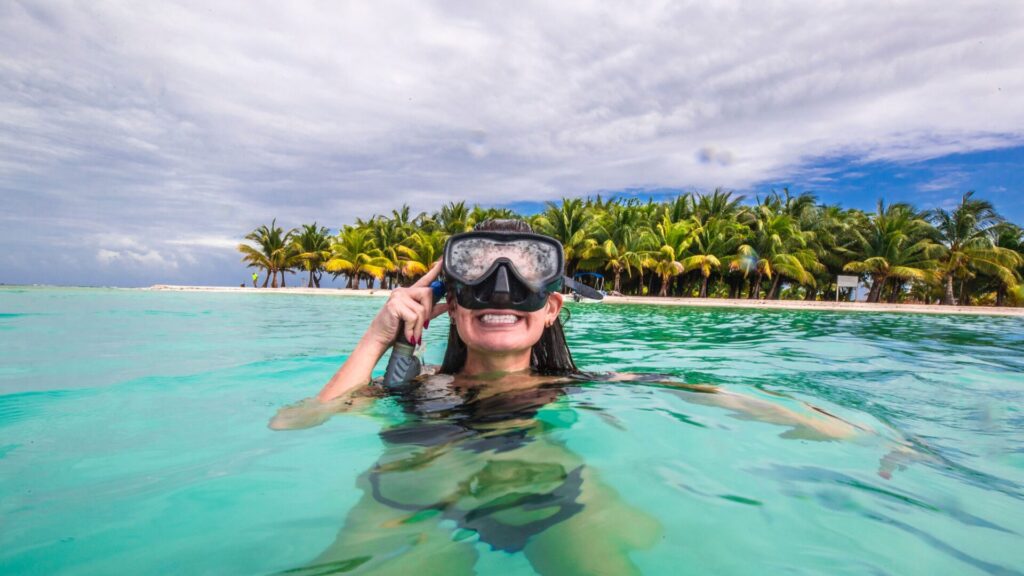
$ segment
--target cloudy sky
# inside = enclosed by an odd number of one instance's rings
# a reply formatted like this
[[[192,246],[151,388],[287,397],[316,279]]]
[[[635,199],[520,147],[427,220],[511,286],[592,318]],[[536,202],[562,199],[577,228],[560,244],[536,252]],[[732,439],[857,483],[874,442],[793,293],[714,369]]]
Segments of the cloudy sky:
[[[1016,222],[1024,220],[1024,2],[672,2],[175,2],[65,2],[6,0],[0,11],[0,282],[137,286],[155,283],[236,284],[247,276],[233,247],[249,229],[275,218],[289,227],[315,219],[331,228],[407,203],[415,210],[432,210],[448,199],[528,208],[546,200],[597,193],[656,195],[721,186],[750,195],[784,186],[848,206],[871,207],[880,196],[927,206],[946,204],[973,188]]]

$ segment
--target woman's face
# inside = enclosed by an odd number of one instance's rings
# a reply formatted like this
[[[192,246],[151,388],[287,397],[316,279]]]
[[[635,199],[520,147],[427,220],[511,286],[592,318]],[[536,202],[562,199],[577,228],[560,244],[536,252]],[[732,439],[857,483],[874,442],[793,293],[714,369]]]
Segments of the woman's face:
[[[448,312],[456,325],[461,339],[465,342],[468,349],[478,353],[493,354],[505,354],[529,351],[535,343],[539,341],[545,327],[555,321],[563,305],[563,296],[558,293],[551,293],[548,298],[546,305],[538,311],[529,312],[501,309],[470,310],[454,304]]]

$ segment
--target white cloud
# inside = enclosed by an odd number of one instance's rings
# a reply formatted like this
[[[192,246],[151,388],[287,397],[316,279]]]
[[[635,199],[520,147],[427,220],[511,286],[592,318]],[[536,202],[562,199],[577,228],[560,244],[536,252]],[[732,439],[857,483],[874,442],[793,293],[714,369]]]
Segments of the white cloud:
[[[917,185],[918,189],[923,192],[928,192],[959,189],[968,184],[968,175],[964,173],[956,171],[944,174],[931,180]]]
[[[247,2],[235,7],[199,2],[108,4],[35,1],[0,5],[0,192],[23,226],[0,233],[23,235],[65,222],[67,233],[92,238],[102,232],[147,239],[152,262],[186,248],[194,258],[228,247],[228,240],[275,216],[290,226],[315,218],[332,227],[407,202],[419,211],[453,198],[495,204],[627,188],[743,186],[788,173],[810,158],[833,155],[903,161],[1024,143],[1024,5],[1019,2],[938,3],[920,2],[678,2],[393,3],[311,3]],[[97,241],[88,250],[126,251]]]
[[[112,250],[101,248],[96,252],[96,260],[101,264],[107,266],[117,264],[138,265],[150,268],[159,269],[169,268],[174,269],[178,269],[178,261],[167,258],[155,250],[149,249],[135,250],[131,249],[117,250]]]
[[[236,238],[208,236],[193,236],[168,240],[166,244],[176,246],[197,247],[223,249],[234,251],[241,240]]]

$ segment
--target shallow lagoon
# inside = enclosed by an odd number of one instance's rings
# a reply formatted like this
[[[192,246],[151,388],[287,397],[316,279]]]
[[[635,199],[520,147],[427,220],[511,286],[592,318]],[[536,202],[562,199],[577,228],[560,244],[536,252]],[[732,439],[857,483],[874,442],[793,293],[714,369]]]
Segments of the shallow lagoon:
[[[583,384],[545,413],[569,424],[551,429],[551,439],[579,457],[624,504],[657,520],[659,537],[652,547],[628,553],[643,573],[1017,574],[1024,563],[1024,321],[1016,318],[700,309],[635,306],[576,305],[566,329],[579,366],[593,371],[666,372],[688,383],[709,383],[790,407],[807,402],[879,433],[848,442],[818,442],[787,436],[785,427],[749,420],[659,387],[635,384]],[[332,542],[361,493],[356,481],[385,451],[379,433],[396,411],[390,398],[360,415],[341,415],[314,429],[273,433],[265,425],[278,407],[315,393],[350,351],[382,300],[259,294],[170,293],[120,290],[0,288],[0,573],[41,574],[155,573],[244,574],[277,572],[305,566]],[[533,573],[524,554],[498,551],[451,526],[452,535],[473,549],[478,573]],[[442,323],[428,332],[427,361],[439,362],[446,333]],[[909,443],[922,456],[911,461],[885,459],[897,443]]]

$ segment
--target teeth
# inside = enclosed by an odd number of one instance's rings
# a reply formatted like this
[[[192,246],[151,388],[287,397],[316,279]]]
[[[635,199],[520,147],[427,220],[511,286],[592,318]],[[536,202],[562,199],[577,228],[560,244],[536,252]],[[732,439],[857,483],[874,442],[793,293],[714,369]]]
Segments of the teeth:
[[[481,322],[488,324],[514,324],[517,320],[517,316],[510,314],[504,314],[500,315],[496,314],[484,314],[481,318]]]

